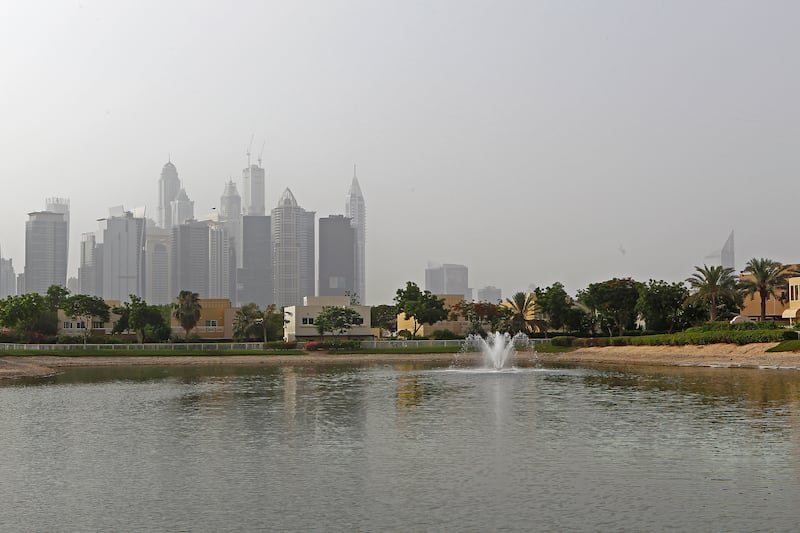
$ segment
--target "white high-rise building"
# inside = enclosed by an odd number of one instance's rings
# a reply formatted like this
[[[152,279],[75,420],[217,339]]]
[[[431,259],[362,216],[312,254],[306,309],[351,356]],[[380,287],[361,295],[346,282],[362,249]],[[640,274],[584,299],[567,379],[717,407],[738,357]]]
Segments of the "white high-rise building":
[[[0,253],[0,300],[9,296],[13,296],[17,294],[17,278],[13,266],[12,259],[3,259]]]
[[[172,203],[176,198],[181,188],[176,166],[169,161],[163,167],[159,181],[158,227],[167,229],[171,228],[173,219],[172,214]]]
[[[425,271],[425,289],[434,294],[445,295],[464,295],[465,301],[471,301],[472,297],[471,290],[468,285],[468,269],[466,266],[457,264],[445,264],[441,265],[433,264],[429,264]]]
[[[287,188],[281,197],[278,204],[271,212],[271,234],[274,302],[279,309],[286,306],[301,305],[305,296],[314,296],[315,280],[315,212],[307,211],[299,207],[291,191]]]
[[[68,224],[63,213],[45,211],[29,213],[29,219],[26,224],[25,260],[24,275],[24,288],[26,292],[44,294],[51,285],[66,287],[67,275],[68,235]]]
[[[260,165],[248,164],[248,167],[243,170],[242,181],[242,206],[244,211],[244,215],[253,216],[262,216],[266,214],[265,203],[265,171]]]
[[[170,228],[184,224],[188,221],[194,219],[194,202],[190,200],[185,190],[181,188],[176,197],[170,204],[172,218]]]
[[[67,257],[69,253],[70,223],[70,200],[66,198],[51,197],[46,199],[46,205],[45,210],[51,212],[62,214],[66,223],[67,233]]]
[[[219,220],[223,225],[228,234],[235,251],[237,267],[241,267],[243,263],[243,256],[242,213],[242,199],[233,180],[230,179],[220,200]]]
[[[102,284],[98,282],[102,273],[102,268],[98,268],[102,264],[98,257],[98,250],[96,240],[96,234],[92,232],[82,234],[80,246],[80,260],[78,272],[78,287],[79,293],[94,296],[102,296]]]
[[[170,249],[171,245],[170,230],[157,227],[153,220],[148,220],[145,241],[145,300],[152,305],[164,305],[172,303],[176,295],[170,294]]]
[[[146,220],[142,217],[136,217],[132,212],[124,211],[121,207],[112,209],[109,218],[100,221],[103,228],[102,265],[102,297],[106,300],[128,301],[130,295],[142,296],[144,292],[144,247],[146,235]]]
[[[360,303],[365,306],[367,301],[366,286],[366,256],[365,252],[366,236],[366,210],[364,198],[356,175],[356,170],[354,166],[354,173],[347,199],[346,208],[346,216],[351,219],[351,224],[355,231],[356,246],[355,247],[355,291]]]

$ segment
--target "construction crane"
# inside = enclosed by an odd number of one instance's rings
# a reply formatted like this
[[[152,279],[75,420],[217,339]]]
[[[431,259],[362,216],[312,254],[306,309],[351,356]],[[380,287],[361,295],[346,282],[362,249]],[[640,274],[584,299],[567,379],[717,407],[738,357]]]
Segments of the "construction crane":
[[[266,140],[264,140],[262,144],[262,147],[259,154],[258,159],[258,166],[261,167],[262,165],[262,157],[265,146]]]
[[[247,157],[247,163],[248,169],[251,165],[251,161],[250,158],[251,154],[251,150],[254,137],[254,132],[251,136],[250,142],[246,153]]]

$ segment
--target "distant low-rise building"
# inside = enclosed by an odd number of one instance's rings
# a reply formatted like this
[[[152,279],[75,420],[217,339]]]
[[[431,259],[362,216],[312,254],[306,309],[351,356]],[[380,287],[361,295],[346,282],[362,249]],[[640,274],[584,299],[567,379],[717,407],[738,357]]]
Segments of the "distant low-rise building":
[[[341,336],[347,338],[372,338],[370,307],[361,305],[351,305],[349,296],[323,296],[319,297],[305,297],[303,305],[291,306],[284,308],[284,337],[285,341],[307,340],[321,337],[314,321],[325,306],[349,307],[357,311],[361,318],[361,323],[351,328],[346,334]],[[335,334],[326,331],[325,336],[330,338]]]

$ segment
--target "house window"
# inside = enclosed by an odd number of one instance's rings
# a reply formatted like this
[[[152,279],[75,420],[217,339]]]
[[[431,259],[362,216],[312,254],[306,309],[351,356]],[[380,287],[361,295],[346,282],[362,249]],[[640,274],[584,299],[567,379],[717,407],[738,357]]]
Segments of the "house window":
[[[208,327],[216,327],[217,325],[217,320],[205,320],[205,326]]]
[[[92,328],[95,329],[101,329],[104,327],[104,323],[99,321],[93,321],[92,324]]]
[[[63,329],[72,329],[73,327],[73,326],[72,322],[64,322],[63,325]]]
[[[85,329],[86,327],[86,326],[85,322],[81,321],[76,324],[77,329]]]
[[[314,319],[309,317],[303,317],[301,322],[302,322],[303,325],[313,325],[314,323]]]

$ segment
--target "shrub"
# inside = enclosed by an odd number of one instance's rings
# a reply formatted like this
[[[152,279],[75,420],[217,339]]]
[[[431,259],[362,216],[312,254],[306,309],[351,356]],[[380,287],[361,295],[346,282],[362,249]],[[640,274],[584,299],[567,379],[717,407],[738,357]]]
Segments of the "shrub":
[[[321,344],[323,343],[316,341],[308,341],[310,342],[306,342],[304,348],[308,351],[314,351],[322,349]]]
[[[436,330],[431,334],[431,338],[435,340],[451,340],[464,339],[464,337],[456,334],[449,330],[443,329],[439,329],[441,330]]]
[[[574,344],[577,339],[573,336],[556,336],[551,340],[551,344],[555,346],[570,347]]]

